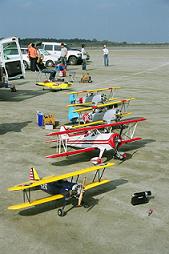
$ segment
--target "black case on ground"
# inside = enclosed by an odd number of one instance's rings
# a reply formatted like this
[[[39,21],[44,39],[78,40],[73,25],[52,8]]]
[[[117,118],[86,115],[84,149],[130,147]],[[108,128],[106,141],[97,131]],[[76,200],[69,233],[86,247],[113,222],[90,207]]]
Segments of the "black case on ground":
[[[151,195],[151,191],[146,191],[144,192],[134,193],[132,196],[131,200],[131,204],[133,205],[137,205],[141,204],[148,203]]]

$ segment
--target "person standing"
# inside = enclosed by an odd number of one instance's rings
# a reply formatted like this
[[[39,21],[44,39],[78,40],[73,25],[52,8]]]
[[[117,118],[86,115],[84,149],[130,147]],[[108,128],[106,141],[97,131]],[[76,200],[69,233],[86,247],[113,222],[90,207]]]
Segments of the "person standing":
[[[61,56],[60,54],[61,63],[64,64],[65,68],[67,67],[67,57],[68,51],[63,42],[61,44]]]
[[[87,65],[86,62],[87,54],[85,49],[85,45],[83,43],[82,46],[81,50],[82,56],[82,70],[86,70]]]
[[[31,43],[28,47],[28,56],[30,60],[30,67],[31,71],[35,72],[36,68],[37,61],[38,57],[38,53],[37,48],[36,48],[34,43]]]
[[[103,52],[104,62],[104,66],[109,66],[109,51],[107,47],[106,46],[105,44],[103,47]]]

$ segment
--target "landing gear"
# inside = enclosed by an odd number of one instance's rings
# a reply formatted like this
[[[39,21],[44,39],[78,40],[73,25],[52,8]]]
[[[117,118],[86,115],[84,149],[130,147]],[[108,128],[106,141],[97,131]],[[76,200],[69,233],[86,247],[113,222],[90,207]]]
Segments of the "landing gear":
[[[16,92],[16,90],[15,86],[13,86],[10,88],[11,92]]]
[[[58,209],[57,214],[58,212],[58,216],[62,217],[66,215],[66,211],[65,213],[64,208],[60,208],[62,209]]]
[[[125,160],[127,156],[126,153],[121,152],[117,151],[116,152],[114,156],[116,158],[120,160]]]

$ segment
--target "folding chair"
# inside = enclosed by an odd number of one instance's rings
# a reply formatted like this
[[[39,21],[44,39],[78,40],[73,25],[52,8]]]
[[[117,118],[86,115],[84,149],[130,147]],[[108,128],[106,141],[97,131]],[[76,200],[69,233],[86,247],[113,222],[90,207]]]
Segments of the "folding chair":
[[[36,65],[37,71],[38,69],[37,73],[36,82],[40,81],[49,80],[49,76],[51,74],[46,71],[44,70],[46,69],[42,70],[40,69],[38,65]]]

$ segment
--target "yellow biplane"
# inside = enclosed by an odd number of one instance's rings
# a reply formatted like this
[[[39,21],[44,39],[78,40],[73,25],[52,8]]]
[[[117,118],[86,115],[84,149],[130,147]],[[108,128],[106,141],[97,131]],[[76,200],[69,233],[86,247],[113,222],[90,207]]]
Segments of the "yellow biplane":
[[[68,201],[72,199],[76,200],[76,206],[81,206],[83,200],[84,194],[86,191],[96,187],[110,182],[110,180],[104,180],[102,179],[105,169],[114,165],[114,163],[108,163],[83,169],[68,173],[56,176],[50,176],[42,178],[39,178],[38,174],[35,168],[31,168],[29,174],[30,181],[25,182],[15,186],[8,188],[9,191],[23,191],[24,202],[19,204],[13,205],[8,207],[9,210],[13,210],[24,209],[39,205],[57,200],[62,199],[64,200],[64,204],[62,208],[58,210],[58,215],[63,217],[66,213],[64,209]],[[51,195],[50,196],[43,198],[31,200],[31,190],[41,190]],[[79,180],[80,176],[91,172],[95,172],[93,180],[86,184],[87,178],[86,176],[80,184]],[[69,181],[66,179],[70,179]]]
[[[68,114],[68,118],[70,122],[75,123],[84,124],[88,124],[92,123],[93,124],[98,121],[109,123],[112,121],[119,121],[121,118],[129,116],[133,112],[127,112],[127,111],[130,101],[136,99],[134,98],[130,98],[126,99],[117,99],[111,100],[107,102],[88,107],[84,107],[79,109],[75,109],[75,107],[69,107]]]
[[[72,106],[73,103],[73,106],[81,106],[86,105],[84,106],[96,105],[99,103],[104,103],[104,102],[114,98],[117,90],[121,88],[117,86],[117,87],[102,88],[89,90],[84,90],[73,92],[68,93],[69,95],[69,100],[70,104],[67,106]]]
[[[73,83],[72,82],[68,82],[62,81],[63,82],[54,81],[56,82],[52,81],[46,81],[42,82],[36,82],[37,87],[38,86],[42,86],[44,90],[44,88],[46,88],[54,91],[59,90],[65,90],[70,89]]]

